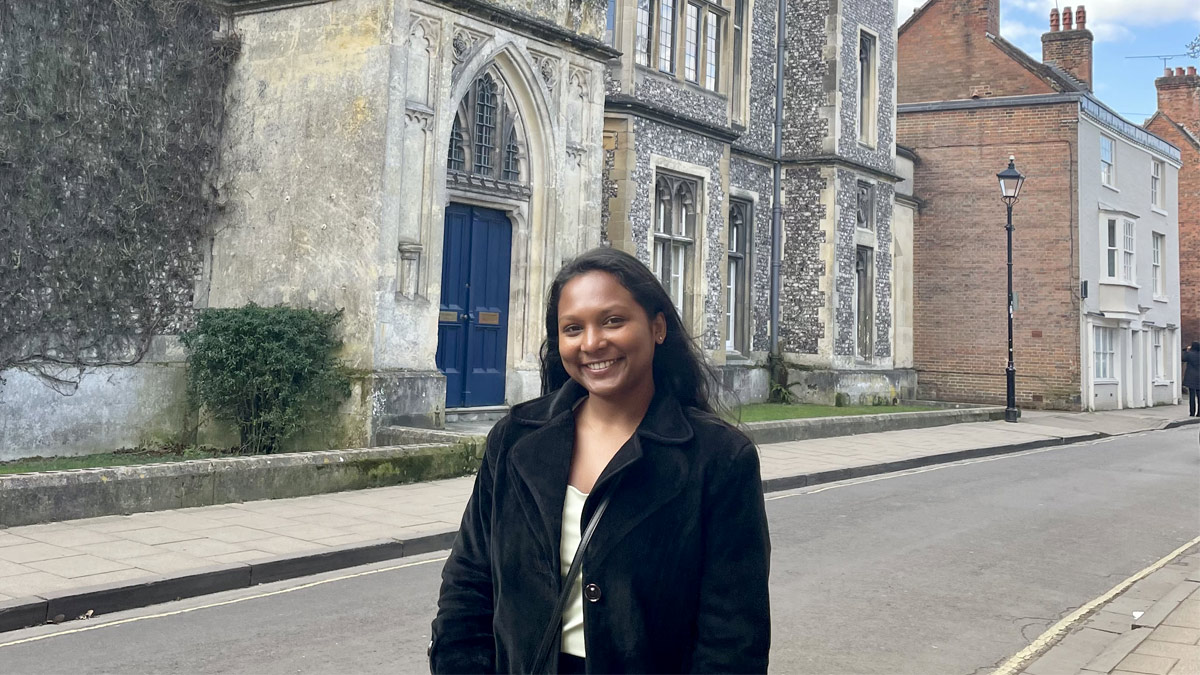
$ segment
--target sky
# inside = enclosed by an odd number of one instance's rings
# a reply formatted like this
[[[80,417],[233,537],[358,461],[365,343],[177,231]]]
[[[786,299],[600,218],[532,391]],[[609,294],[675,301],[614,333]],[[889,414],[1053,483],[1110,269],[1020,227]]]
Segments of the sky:
[[[1155,78],[1163,75],[1163,59],[1127,57],[1174,55],[1167,63],[1171,67],[1200,66],[1197,59],[1186,56],[1186,45],[1200,34],[1200,0],[1086,0],[1083,4],[1087,12],[1087,28],[1094,33],[1093,60],[1094,93],[1101,101],[1133,123],[1140,124],[1156,110]],[[1049,30],[1049,11],[1053,8],[1077,7],[1077,3],[1049,0],[1001,0],[1001,35],[1037,60],[1041,60],[1041,34]],[[923,0],[899,0],[898,16],[901,24],[919,7],[924,4]]]

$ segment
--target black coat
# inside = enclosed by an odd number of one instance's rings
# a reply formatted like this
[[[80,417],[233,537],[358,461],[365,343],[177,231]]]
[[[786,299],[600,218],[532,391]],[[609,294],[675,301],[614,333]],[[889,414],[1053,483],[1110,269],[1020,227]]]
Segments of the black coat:
[[[1200,351],[1194,351],[1188,350],[1183,353],[1182,362],[1187,365],[1183,379],[1183,386],[1189,389],[1200,389]]]
[[[642,423],[601,474],[584,506],[581,531],[605,490],[615,490],[583,558],[583,585],[595,584],[594,600],[584,600],[584,628],[589,673],[766,672],[770,638],[768,583],[770,548],[757,451],[749,439],[728,425],[690,408],[686,412],[674,397],[660,393],[655,396]],[[433,673],[528,672],[561,588],[559,550],[562,514],[574,440],[574,404],[587,392],[571,380],[555,393],[517,406],[490,433],[484,459],[456,541],[445,566],[430,654]],[[548,668],[556,668],[557,644]]]

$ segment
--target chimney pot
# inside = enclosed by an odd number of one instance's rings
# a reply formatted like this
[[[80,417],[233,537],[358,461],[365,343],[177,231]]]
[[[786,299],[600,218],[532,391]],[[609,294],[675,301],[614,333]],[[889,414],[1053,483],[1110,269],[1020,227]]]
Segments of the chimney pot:
[[[1050,32],[1056,32],[1060,30],[1060,17],[1058,7],[1050,9]]]
[[[1067,31],[1072,30],[1072,11],[1070,7],[1065,7],[1062,13],[1062,30]]]
[[[1177,67],[1176,70],[1175,75],[1178,76],[1182,76],[1186,73],[1185,72],[1183,67]]]
[[[1172,68],[1168,67],[1167,66],[1164,70],[1164,77],[1171,77],[1173,73],[1173,72]]]
[[[1086,22],[1086,11],[1083,5],[1077,7],[1075,15],[1076,30],[1084,30]]]
[[[1191,76],[1195,76],[1197,74],[1196,67],[1194,66],[1188,66],[1187,71],[1187,75]]]

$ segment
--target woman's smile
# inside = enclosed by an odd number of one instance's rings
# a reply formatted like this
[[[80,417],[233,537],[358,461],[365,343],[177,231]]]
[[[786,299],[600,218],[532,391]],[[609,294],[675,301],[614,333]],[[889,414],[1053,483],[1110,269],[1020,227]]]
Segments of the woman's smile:
[[[653,363],[656,344],[665,331],[665,321],[660,313],[653,320],[632,295],[615,277],[605,272],[593,271],[574,278],[562,287],[558,308],[558,351],[567,374],[586,388],[591,395],[621,403],[648,402],[654,391]]]

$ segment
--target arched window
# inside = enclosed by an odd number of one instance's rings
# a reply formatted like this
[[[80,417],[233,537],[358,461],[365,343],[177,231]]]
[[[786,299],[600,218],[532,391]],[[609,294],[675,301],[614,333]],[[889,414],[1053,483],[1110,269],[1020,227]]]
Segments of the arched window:
[[[661,173],[656,180],[655,193],[654,249],[653,254],[654,270],[659,279],[686,320],[688,316],[688,303],[685,302],[691,275],[690,265],[693,245],[695,240],[697,183],[692,180]]]
[[[512,195],[528,195],[528,178],[525,157],[524,129],[511,102],[511,95],[496,69],[490,69],[476,80],[460,104],[453,123],[447,155],[447,180],[453,186],[475,191],[496,192]]]

